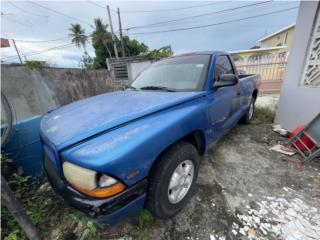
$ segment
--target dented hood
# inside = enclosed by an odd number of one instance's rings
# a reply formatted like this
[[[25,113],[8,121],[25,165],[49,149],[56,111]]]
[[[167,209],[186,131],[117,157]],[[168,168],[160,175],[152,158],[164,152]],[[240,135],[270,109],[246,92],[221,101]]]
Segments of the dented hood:
[[[55,145],[57,150],[60,150],[94,135],[143,116],[173,106],[201,95],[201,92],[171,92],[149,91],[119,91],[117,92],[107,93],[82,100],[72,103],[57,109],[44,116],[41,122],[41,135]]]

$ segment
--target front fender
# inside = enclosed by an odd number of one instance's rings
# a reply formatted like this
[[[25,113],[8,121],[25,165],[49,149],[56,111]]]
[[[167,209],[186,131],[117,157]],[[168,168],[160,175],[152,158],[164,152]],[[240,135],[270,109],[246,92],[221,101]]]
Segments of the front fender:
[[[62,160],[71,162],[80,166],[110,175],[119,179],[128,186],[132,185],[141,180],[147,176],[152,165],[161,152],[180,139],[193,131],[198,130],[205,132],[209,127],[209,123],[204,101],[200,98],[177,106],[146,117],[108,132],[89,141],[78,145],[70,149],[64,150],[61,154]]]

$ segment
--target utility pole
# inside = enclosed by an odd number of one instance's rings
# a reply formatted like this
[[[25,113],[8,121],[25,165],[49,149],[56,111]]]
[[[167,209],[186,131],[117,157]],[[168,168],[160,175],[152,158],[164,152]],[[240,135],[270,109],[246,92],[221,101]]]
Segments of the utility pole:
[[[112,21],[110,11],[109,5],[107,5],[108,14],[110,27],[111,31],[113,44],[114,48],[114,53],[115,51],[116,58],[118,58],[118,54],[115,40],[115,36],[114,35]]]
[[[122,27],[120,13],[120,11],[118,7],[117,9],[118,16],[119,26],[120,35],[121,43],[122,53],[122,57],[125,57],[124,40],[123,41]]]
[[[22,60],[17,47],[14,39],[12,39],[14,46],[16,51],[21,64],[23,64]]]

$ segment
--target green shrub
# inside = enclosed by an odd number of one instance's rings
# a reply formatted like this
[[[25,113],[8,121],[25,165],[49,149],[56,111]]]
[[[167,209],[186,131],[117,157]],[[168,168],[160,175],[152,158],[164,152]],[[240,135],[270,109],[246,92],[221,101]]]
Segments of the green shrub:
[[[44,61],[30,60],[29,61],[25,61],[25,66],[33,68],[49,67],[49,64],[48,63]]]
[[[26,177],[22,175],[22,171],[18,171],[10,174],[7,180],[10,187],[20,201],[24,210],[31,220],[42,233],[46,233],[46,237],[49,238],[52,229],[59,228],[59,236],[67,234],[76,230],[78,237],[82,240],[98,238],[96,227],[92,221],[88,218],[77,214],[65,204],[63,200],[53,191],[49,184],[43,176],[39,176],[35,178]],[[23,240],[27,238],[24,232],[7,209],[7,208],[1,205],[1,227],[2,239],[9,240],[21,239]],[[2,154],[1,160],[3,164],[10,160],[4,158]]]

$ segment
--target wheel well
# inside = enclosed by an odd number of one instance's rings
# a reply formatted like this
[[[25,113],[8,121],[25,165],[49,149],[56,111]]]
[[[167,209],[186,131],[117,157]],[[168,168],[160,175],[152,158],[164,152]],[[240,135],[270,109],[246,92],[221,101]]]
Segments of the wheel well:
[[[205,152],[205,137],[203,132],[199,130],[197,130],[195,131],[190,133],[182,138],[181,140],[184,140],[190,143],[195,146],[195,147],[198,151],[199,155],[203,155]]]
[[[252,94],[253,98],[256,99],[257,99],[258,91],[259,90],[255,89]]]
[[[152,165],[149,171],[148,175],[152,174],[153,171],[155,171],[156,167],[157,166],[161,155],[164,154],[165,151],[175,144],[180,141],[186,141],[190,143],[195,146],[196,150],[197,149],[200,156],[204,155],[206,147],[205,137],[204,133],[200,130],[196,130],[186,135],[174,143],[170,145],[160,153],[152,164]]]

